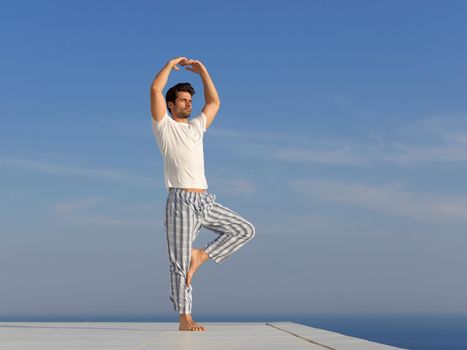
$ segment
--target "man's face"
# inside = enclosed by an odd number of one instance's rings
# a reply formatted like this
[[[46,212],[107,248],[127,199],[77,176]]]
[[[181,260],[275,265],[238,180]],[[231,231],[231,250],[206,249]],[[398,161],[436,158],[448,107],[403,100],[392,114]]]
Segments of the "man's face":
[[[192,101],[190,93],[186,92],[178,92],[177,97],[174,104],[171,105],[171,109],[172,115],[178,118],[187,118],[191,115],[192,109]]]

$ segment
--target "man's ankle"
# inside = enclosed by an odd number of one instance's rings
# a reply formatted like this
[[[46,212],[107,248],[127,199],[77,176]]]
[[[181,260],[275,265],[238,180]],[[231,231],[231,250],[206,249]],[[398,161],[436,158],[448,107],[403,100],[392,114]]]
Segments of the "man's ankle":
[[[209,259],[210,258],[208,253],[203,249],[199,248],[196,248],[197,251],[198,249],[198,253],[201,258],[203,262]]]
[[[179,314],[179,320],[192,320],[191,314]]]
[[[210,258],[208,253],[204,250],[201,250],[203,257],[207,260]]]

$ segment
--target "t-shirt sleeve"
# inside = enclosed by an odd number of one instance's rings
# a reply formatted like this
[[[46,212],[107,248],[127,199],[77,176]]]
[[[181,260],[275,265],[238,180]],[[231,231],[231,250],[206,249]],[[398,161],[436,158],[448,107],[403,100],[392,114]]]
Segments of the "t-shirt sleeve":
[[[150,118],[152,119],[152,124],[154,132],[158,134],[160,133],[167,123],[169,118],[170,118],[167,112],[166,110],[166,112],[161,120],[162,121],[157,122],[154,118]]]
[[[195,118],[193,118],[190,122],[192,125],[196,127],[199,131],[203,133],[207,131],[206,130],[207,118],[203,112],[201,112],[201,114]]]

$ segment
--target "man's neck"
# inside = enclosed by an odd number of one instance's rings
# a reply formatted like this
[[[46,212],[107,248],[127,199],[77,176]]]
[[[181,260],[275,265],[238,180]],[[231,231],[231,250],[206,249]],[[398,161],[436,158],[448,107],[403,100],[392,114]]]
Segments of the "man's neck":
[[[188,118],[180,118],[175,116],[171,116],[173,117],[171,118],[177,122],[184,123],[188,123]]]

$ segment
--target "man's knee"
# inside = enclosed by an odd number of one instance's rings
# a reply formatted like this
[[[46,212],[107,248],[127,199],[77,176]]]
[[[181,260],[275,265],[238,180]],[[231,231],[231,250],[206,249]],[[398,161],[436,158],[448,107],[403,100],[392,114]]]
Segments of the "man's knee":
[[[245,223],[245,236],[247,241],[251,240],[255,235],[255,228],[253,224],[247,221]]]

